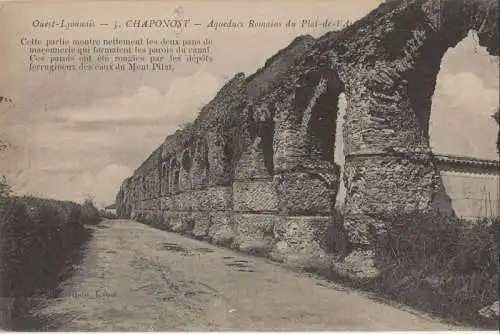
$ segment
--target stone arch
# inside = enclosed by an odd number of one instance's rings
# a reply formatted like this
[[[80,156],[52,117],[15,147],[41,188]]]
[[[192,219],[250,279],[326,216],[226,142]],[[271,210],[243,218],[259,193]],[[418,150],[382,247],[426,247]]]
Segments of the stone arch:
[[[492,55],[498,56],[498,3],[494,1],[468,1],[436,0],[419,2],[409,5],[405,2],[390,4],[396,8],[390,13],[391,26],[379,26],[375,21],[367,23],[366,29],[352,42],[358,50],[356,56],[340,49],[334,64],[341,69],[341,76],[346,85],[347,106],[345,127],[343,132],[346,156],[346,226],[353,244],[368,246],[375,235],[384,229],[384,224],[389,221],[391,212],[432,211],[434,199],[439,192],[442,184],[430,151],[428,131],[431,101],[441,60],[447,49],[454,46],[467,35],[470,29],[478,30],[479,44],[485,46]]]
[[[163,196],[168,194],[169,192],[169,174],[168,163],[167,161],[163,161],[160,166],[161,166],[160,175],[161,195]]]
[[[334,156],[334,160],[335,164],[339,167],[339,185],[338,192],[337,196],[335,200],[335,207],[338,215],[342,213],[345,202],[346,188],[345,190],[344,171],[345,163],[344,146],[342,130],[344,122],[346,109],[346,97],[344,92],[341,92],[337,98],[338,103],[337,106],[337,119],[335,124],[336,128],[334,136],[335,137]]]
[[[170,163],[170,174],[171,172],[170,181],[170,193],[175,194],[179,192],[180,190],[180,165],[176,157],[173,157]]]
[[[151,173],[151,169],[150,171],[149,169],[147,178],[148,180],[148,199],[153,197],[154,191],[154,183],[153,174]]]
[[[445,25],[439,32],[440,39],[429,38],[425,41],[420,54],[416,59],[414,67],[409,76],[408,85],[408,91],[410,102],[423,133],[423,141],[432,148],[436,149],[431,140],[436,138],[436,130],[440,135],[455,136],[460,126],[454,131],[443,126],[442,121],[437,129],[436,125],[431,129],[431,120],[435,121],[440,112],[439,105],[436,101],[436,87],[440,79],[440,73],[444,73],[443,63],[452,50],[468,37],[477,36],[477,43],[488,52],[490,56],[498,56],[498,49],[490,46],[490,36],[486,37],[481,31],[488,22],[488,17],[480,18],[488,12],[482,12],[476,8],[468,9],[469,13],[477,18],[460,27],[454,27],[451,22],[456,24],[464,18],[456,17]],[[440,182],[433,195],[432,208],[441,214],[454,216],[458,215],[462,217],[464,212],[468,212],[475,204],[467,195],[454,191],[450,184],[456,183],[453,176],[448,173],[447,169],[442,169],[440,163],[435,162]],[[432,153],[456,154],[473,157],[474,153],[474,139],[471,138],[469,150],[464,150],[460,153],[438,150]],[[474,66],[473,62],[477,62],[472,53],[468,61],[468,67]],[[460,119],[444,108],[447,112],[448,117],[455,117],[455,123]],[[494,136],[488,144],[491,148],[495,147]],[[459,86],[461,81],[457,75],[455,83]],[[471,137],[473,138],[479,133],[471,131]],[[491,114],[498,105],[491,105]],[[465,132],[474,127],[466,127]],[[434,158],[440,160],[439,155]],[[484,128],[480,131],[489,131]],[[496,72],[497,68],[492,70]]]
[[[339,169],[334,160],[335,137],[339,95],[344,91],[344,85],[336,71],[328,64],[313,65],[314,67],[300,70],[301,74],[294,82],[287,85],[276,96],[276,126],[273,146],[274,150],[274,168],[275,182],[279,200],[279,212],[287,215],[320,216],[331,216],[338,190],[339,180]]]
[[[189,172],[192,166],[192,161],[190,149],[189,148],[185,150],[184,151],[182,154],[182,160],[181,158],[182,167],[184,170]]]
[[[239,131],[238,125],[224,126],[230,128],[232,133],[228,134],[218,130],[210,130],[205,134],[208,145],[208,162],[209,166],[208,175],[208,184],[211,186],[228,186],[231,182],[233,178],[234,170],[233,164],[237,161],[236,157],[240,154],[237,144],[234,139],[238,136],[234,135],[238,129]]]
[[[144,174],[141,178],[141,200],[145,200],[147,197],[147,180],[145,175]]]
[[[266,104],[260,106],[258,113],[254,115],[255,119],[256,131],[256,137],[260,138],[259,149],[261,149],[263,153],[264,161],[264,165],[270,175],[272,175],[274,167],[273,160],[273,144],[274,130],[275,126],[271,111]]]
[[[190,147],[186,148],[181,154],[181,163],[180,178],[179,183],[180,181],[180,190],[182,191],[186,190],[191,189],[191,170],[193,165],[193,161]]]
[[[196,148],[197,158],[200,162],[200,167],[208,169],[209,165],[208,156],[208,145],[205,139],[203,138],[199,140],[198,141]]]
[[[193,156],[192,179],[192,184],[193,188],[201,188],[206,186],[208,182],[209,165],[208,154],[208,145],[205,138],[199,138],[196,142],[192,151],[194,152]]]
[[[331,70],[324,70],[320,70],[321,78],[318,82],[315,99],[310,108],[309,116],[307,114],[303,117],[308,117],[306,124],[307,129],[306,134],[307,151],[311,159],[318,162],[322,162],[328,167],[333,165],[334,161],[334,155],[336,131],[336,125],[338,113],[338,103],[340,94],[344,91],[344,86],[335,72]],[[305,85],[309,84],[306,79]]]
[[[239,160],[235,172],[235,178],[239,179],[258,178],[267,178],[272,177],[274,168],[273,156],[274,158],[273,146],[274,130],[275,124],[273,118],[273,112],[266,103],[248,105],[245,111],[247,128],[246,141],[245,147]]]

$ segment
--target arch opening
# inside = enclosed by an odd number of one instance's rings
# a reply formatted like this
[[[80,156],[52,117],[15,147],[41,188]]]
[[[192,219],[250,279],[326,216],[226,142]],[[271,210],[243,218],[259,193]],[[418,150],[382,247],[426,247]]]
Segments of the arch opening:
[[[340,176],[338,193],[335,202],[334,207],[337,212],[342,213],[344,209],[346,194],[346,190],[344,178],[344,169],[345,161],[343,129],[344,122],[344,118],[346,113],[347,102],[345,93],[340,93],[338,100],[338,109],[337,113],[336,128],[334,136],[335,147],[334,154],[334,159],[335,163],[339,166],[339,174]]]
[[[314,162],[319,162],[322,167],[331,168],[335,166],[334,156],[335,146],[335,140],[337,132],[338,110],[339,95],[345,90],[343,84],[338,77],[333,71],[328,70],[323,78],[319,80],[316,89],[316,95],[319,91],[319,96],[314,100],[308,121],[306,136],[306,150],[310,158]]]
[[[266,103],[258,105],[249,105],[245,111],[246,113],[246,144],[242,154],[238,162],[237,173],[238,178],[251,176],[266,177],[272,177],[274,169],[274,152],[273,145],[275,125],[270,108]]]
[[[498,125],[492,117],[499,108],[498,58],[491,55],[485,47],[480,46],[478,35],[473,29],[458,43],[454,40],[450,47],[437,39],[430,39],[423,48],[422,56],[418,59],[409,84],[409,94],[413,110],[421,127],[424,139],[434,155],[434,161],[443,183],[434,200],[434,207],[443,214],[452,215],[470,219],[487,216],[498,215],[499,211],[492,203],[498,203],[498,178],[491,174],[488,167],[480,160],[497,160],[498,149],[496,141],[498,137]],[[459,161],[466,161],[471,167],[467,171]]]
[[[189,172],[191,168],[192,164],[192,161],[190,151],[191,150],[187,149],[183,152],[182,159],[182,166],[185,171]]]
[[[208,146],[205,139],[203,138],[197,141],[194,148],[193,165],[192,178],[193,176],[193,186],[196,187],[198,186],[203,187],[207,185],[208,181],[209,165]]]
[[[274,126],[274,121],[271,119],[266,119],[262,124],[260,131],[260,136],[262,139],[262,148],[264,155],[264,165],[271,176],[273,173],[274,168],[273,155],[274,155],[273,148]]]
[[[171,161],[171,166],[170,170],[172,174],[170,188],[170,192],[173,193],[178,193],[180,190],[180,165],[176,158],[173,158],[172,163]]]
[[[168,192],[169,178],[168,167],[168,163],[166,162],[162,162],[161,165],[160,175],[160,179],[161,195],[166,195]]]

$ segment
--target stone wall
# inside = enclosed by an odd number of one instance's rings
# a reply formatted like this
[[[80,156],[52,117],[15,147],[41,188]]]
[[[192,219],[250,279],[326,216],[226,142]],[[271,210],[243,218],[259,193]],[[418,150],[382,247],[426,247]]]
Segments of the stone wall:
[[[269,256],[276,260],[303,267],[320,266],[341,254],[345,256],[354,251],[360,261],[370,260],[370,241],[384,229],[386,214],[395,211],[434,211],[436,199],[444,187],[430,150],[428,128],[431,100],[442,56],[472,29],[478,30],[479,41],[493,55],[498,55],[498,4],[495,0],[387,1],[365,17],[342,31],[328,33],[316,40],[309,36],[299,37],[267,61],[265,66],[249,77],[239,73],[223,87],[212,101],[205,106],[194,123],[166,138],[165,142],[124,182],[117,197],[117,211],[120,216],[151,222],[158,226],[247,252]],[[339,96],[345,93],[347,105],[343,130],[345,163],[343,176],[334,158],[335,138]],[[334,207],[341,176],[346,187],[345,221],[337,221]]]

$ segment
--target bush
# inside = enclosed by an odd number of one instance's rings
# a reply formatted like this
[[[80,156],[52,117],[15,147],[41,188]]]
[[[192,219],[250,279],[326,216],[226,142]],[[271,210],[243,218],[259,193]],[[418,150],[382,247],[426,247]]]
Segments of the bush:
[[[101,217],[99,211],[94,205],[92,200],[88,198],[86,198],[82,206],[82,211],[83,215],[87,218],[85,220],[85,224],[95,225],[99,223],[101,221]]]
[[[12,301],[12,306],[1,315],[2,327],[11,328],[23,323],[22,319],[27,303],[34,297],[54,289],[57,282],[66,272],[66,262],[71,255],[83,245],[89,235],[83,224],[95,221],[94,211],[87,207],[78,205],[74,203],[42,199],[31,197],[12,197],[4,196],[2,200],[2,206],[0,210],[0,253],[2,257],[0,264],[0,296]]]
[[[391,296],[404,303],[445,316],[476,323],[482,322],[477,312],[481,308],[498,300],[499,256],[499,234],[500,218],[482,219],[474,223],[455,218],[429,214],[410,213],[393,215],[386,233],[379,236],[374,244],[377,264],[382,274],[373,282],[375,290]]]
[[[11,189],[9,185],[7,183],[5,177],[2,177],[2,179],[0,179],[0,214],[5,208],[5,206],[9,197],[11,194]],[[0,219],[2,218],[0,215]]]

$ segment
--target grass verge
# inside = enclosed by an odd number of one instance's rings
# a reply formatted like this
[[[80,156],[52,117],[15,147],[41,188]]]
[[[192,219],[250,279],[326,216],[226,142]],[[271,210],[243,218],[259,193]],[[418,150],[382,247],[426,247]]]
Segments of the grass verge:
[[[33,301],[44,294],[55,295],[54,289],[67,272],[68,261],[89,237],[89,232],[85,225],[98,223],[100,219],[98,212],[90,202],[80,205],[76,203],[43,199],[28,196],[22,197],[9,196],[1,198],[0,218],[0,324],[3,329],[22,329],[26,315]]]

